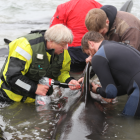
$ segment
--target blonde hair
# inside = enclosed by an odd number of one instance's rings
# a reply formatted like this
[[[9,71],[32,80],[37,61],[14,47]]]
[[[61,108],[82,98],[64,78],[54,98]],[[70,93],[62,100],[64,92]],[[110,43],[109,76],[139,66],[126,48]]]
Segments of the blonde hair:
[[[90,31],[94,31],[99,32],[99,30],[104,29],[102,28],[106,27],[106,23],[107,15],[106,14],[102,9],[94,8],[95,9],[91,9],[87,14],[85,20],[85,24],[88,30]]]
[[[62,24],[57,24],[51,27],[45,32],[44,37],[46,41],[52,41],[59,44],[62,43],[72,43],[73,39],[73,35],[71,30],[64,25]]]

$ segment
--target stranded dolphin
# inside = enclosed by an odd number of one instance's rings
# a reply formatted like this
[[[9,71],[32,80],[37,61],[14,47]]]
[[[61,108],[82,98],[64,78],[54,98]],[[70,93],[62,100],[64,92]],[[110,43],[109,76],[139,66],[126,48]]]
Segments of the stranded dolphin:
[[[34,139],[37,137],[43,139],[67,140],[70,139],[84,139],[85,137],[89,138],[89,139],[93,137],[101,140],[104,133],[107,127],[106,119],[103,110],[102,105],[98,102],[90,97],[89,76],[89,69],[90,65],[88,63],[85,71],[84,82],[81,90],[72,91],[69,89],[62,89],[63,93],[61,97],[56,100],[54,99],[49,105],[41,106],[36,106],[33,104],[27,104],[19,102],[15,102],[9,105],[0,104],[1,110],[0,108],[0,113],[3,117],[1,119],[1,127],[3,131],[3,136],[8,139],[8,136],[12,137],[12,139],[20,139],[21,137],[29,139]],[[53,90],[58,93],[59,91]],[[7,132],[9,134],[7,137]]]
[[[126,1],[126,3],[121,7],[120,11],[131,12],[132,7],[133,5],[133,1],[131,0],[130,0]]]
[[[9,51],[7,48],[1,48],[0,51],[0,57],[4,57],[8,55]]]
[[[105,115],[103,112],[103,108],[101,104],[97,101],[90,97],[90,86],[89,82],[90,74],[89,67],[90,69],[90,64],[87,64],[86,67],[84,78],[83,86],[82,87],[82,91],[76,94],[80,94],[79,98],[76,100],[74,104],[70,107],[68,111],[66,111],[64,110],[61,114],[60,119],[57,124],[54,132],[52,136],[52,139],[57,140],[62,140],[81,139],[98,139],[102,140],[103,139],[103,135],[101,134],[104,134],[107,128],[107,125]]]
[[[15,103],[9,106],[4,107],[1,108],[0,113],[3,116],[1,122],[1,126],[5,136],[6,136],[7,132],[13,139],[17,139],[23,137],[28,139],[33,137],[33,140],[36,136],[39,138],[60,140],[83,139],[97,139],[101,140],[105,138],[103,135],[106,131],[108,127],[108,122],[107,124],[106,116],[104,113],[103,105],[97,101],[91,98],[90,93],[90,86],[89,82],[90,74],[89,76],[90,70],[89,70],[90,66],[91,65],[87,64],[84,77],[84,82],[81,91],[77,92],[68,92],[68,98],[62,97],[57,101],[52,103],[46,108],[41,106],[36,109],[34,105],[31,104]],[[121,9],[122,11],[128,10],[129,13],[133,5],[132,1],[127,1]],[[4,48],[0,48],[0,57],[7,56],[8,54],[8,49]],[[5,40],[6,43],[9,44],[10,40]],[[27,112],[28,109],[28,114]]]

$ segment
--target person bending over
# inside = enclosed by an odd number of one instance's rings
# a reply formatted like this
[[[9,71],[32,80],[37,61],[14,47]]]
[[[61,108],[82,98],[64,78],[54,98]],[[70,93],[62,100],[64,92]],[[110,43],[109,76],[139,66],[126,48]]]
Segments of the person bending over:
[[[73,90],[79,88],[79,83],[73,78],[69,75],[71,60],[70,56],[67,50],[68,49],[67,44],[72,42],[73,38],[72,32],[65,26],[61,24],[58,24],[48,29],[45,33],[39,31],[34,33],[28,34],[13,41],[9,45],[9,54],[1,71],[0,75],[1,79],[0,86],[0,101],[12,102],[12,101],[29,103],[35,101],[35,95],[41,95],[45,96],[47,95],[51,95],[53,91],[52,87],[49,88],[47,85],[42,85],[38,83],[42,77],[46,77],[54,79],[59,81],[63,83],[67,83],[77,85],[68,87]]]
[[[94,8],[96,9],[91,9],[87,14],[85,20],[85,24],[88,30],[91,31],[95,31],[100,33],[104,36],[106,40],[111,40],[128,44],[140,51],[140,20],[136,17],[130,13],[122,11],[117,11],[116,7],[115,7],[111,5],[105,5],[100,8],[101,9]],[[85,60],[88,62],[92,59],[89,58]]]
[[[140,116],[140,102],[139,104],[140,96],[140,64],[139,66],[140,58],[140,52],[133,47],[129,45],[113,41],[104,40],[104,37],[99,33],[94,31],[90,31],[84,35],[82,39],[82,49],[86,54],[91,56],[92,58],[91,65],[92,63],[92,68],[95,73],[98,77],[101,83],[102,88],[92,82],[92,91],[97,94],[100,94],[102,97],[111,99],[116,97],[119,96],[126,94],[128,95],[128,99],[126,103],[122,113],[125,115],[132,116]]]
[[[128,44],[140,51],[140,20],[136,17],[130,13],[122,11],[117,11],[116,7],[109,5],[105,5],[98,9],[94,9],[90,10],[86,16],[85,22],[86,26],[89,31],[95,31],[100,33],[104,36],[106,40],[111,40]]]

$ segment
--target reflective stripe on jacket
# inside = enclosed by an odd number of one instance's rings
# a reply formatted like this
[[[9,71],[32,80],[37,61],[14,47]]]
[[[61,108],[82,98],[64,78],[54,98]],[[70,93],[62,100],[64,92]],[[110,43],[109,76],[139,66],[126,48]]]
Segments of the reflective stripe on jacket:
[[[5,91],[9,98],[15,101],[22,101],[20,100],[24,97],[28,97],[27,98],[25,102],[34,102],[35,100],[35,92],[37,88],[37,84],[38,82],[32,80],[26,75],[33,61],[33,51],[31,46],[27,39],[24,37],[22,37],[13,41],[9,44],[9,54],[7,59],[7,63],[5,65],[2,76],[0,85],[3,90]],[[69,73],[71,60],[69,54],[67,50],[64,50],[63,62],[60,72],[61,70],[61,74],[57,77],[57,80],[61,82],[65,82],[70,76]],[[46,52],[48,60],[50,61],[51,55],[47,52]]]

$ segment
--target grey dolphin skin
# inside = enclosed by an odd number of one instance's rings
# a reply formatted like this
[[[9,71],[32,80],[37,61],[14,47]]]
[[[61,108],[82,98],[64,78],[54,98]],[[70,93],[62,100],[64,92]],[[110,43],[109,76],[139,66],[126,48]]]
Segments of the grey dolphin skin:
[[[84,79],[81,90],[80,90],[76,92],[69,92],[68,95],[71,98],[65,98],[61,97],[55,104],[55,102],[50,104],[46,109],[42,108],[45,110],[40,111],[40,106],[36,109],[34,105],[30,104],[16,103],[16,102],[11,105],[6,107],[2,109],[0,109],[0,114],[4,117],[7,124],[6,125],[10,122],[8,126],[13,126],[11,127],[7,127],[5,128],[8,133],[9,130],[15,134],[14,129],[12,130],[11,128],[15,128],[21,135],[25,135],[28,134],[27,136],[31,134],[34,129],[37,129],[40,133],[40,137],[44,137],[42,136],[45,135],[45,139],[58,140],[81,140],[85,139],[104,140],[105,138],[103,134],[107,132],[108,126],[106,115],[104,112],[104,106],[99,102],[92,98],[90,94],[90,85],[89,81],[90,77],[90,65],[89,62],[86,66],[84,74]],[[122,6],[123,7],[119,10],[123,11],[130,12],[133,5],[133,1],[129,0]],[[1,48],[0,51],[0,57],[2,57],[7,56],[9,52],[7,48]],[[26,123],[24,123],[26,119],[29,120],[29,128],[26,132],[26,128],[23,132],[23,125],[25,129],[26,127],[27,129]],[[0,128],[0,139],[4,139],[2,130]],[[5,40],[4,39],[5,43],[9,44],[10,40]],[[15,135],[13,139],[15,139],[19,137]],[[42,131],[42,127],[43,129],[48,131]],[[27,115],[23,112],[27,112],[28,111]],[[21,116],[22,114],[22,119],[18,116]],[[30,117],[30,119],[27,118]],[[7,122],[6,120],[7,117]]]
[[[86,65],[84,79],[81,94],[79,98],[70,108],[68,112],[65,112],[61,113],[60,119],[57,124],[54,132],[52,136],[52,139],[55,140],[74,140],[91,139],[100,140],[104,139],[103,135],[106,131],[108,127],[108,126],[105,114],[103,112],[103,108],[102,104],[101,104],[92,98],[91,99],[90,90],[90,86],[89,82],[90,76],[90,65],[89,63]],[[123,11],[130,12],[132,8],[133,4],[134,3],[130,0],[129,0],[122,6],[120,10]]]
[[[1,48],[0,51],[0,57],[3,57],[8,55],[9,51],[7,48]]]
[[[129,1],[126,1],[124,5],[120,8],[120,11],[131,12],[132,7],[133,5],[133,1],[131,0],[127,0]]]
[[[101,104],[97,101],[90,97],[90,83],[89,85],[90,74],[89,67],[90,69],[90,65],[89,62],[86,66],[86,67],[83,84],[81,91],[80,93],[79,91],[80,96],[78,100],[71,106],[68,112],[65,112],[61,113],[60,119],[57,124],[54,132],[52,136],[52,139],[55,140],[75,140],[90,139],[101,140],[103,139],[103,135],[105,132],[107,128],[107,124],[106,122],[105,115],[103,112],[103,108]]]

